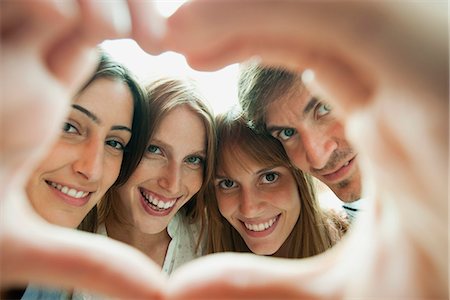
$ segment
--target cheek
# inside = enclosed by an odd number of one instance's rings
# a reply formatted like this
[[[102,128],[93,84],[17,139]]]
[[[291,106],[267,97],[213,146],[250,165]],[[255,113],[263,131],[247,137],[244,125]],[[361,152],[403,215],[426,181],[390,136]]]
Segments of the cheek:
[[[33,172],[29,178],[27,183],[26,190],[28,194],[37,193],[36,187],[43,182],[44,179],[49,176],[56,176],[57,172],[67,166],[71,167],[70,166],[73,160],[70,157],[74,157],[70,151],[71,147],[65,147],[57,143],[47,155]]]
[[[227,196],[220,195],[216,196],[218,205],[219,211],[225,218],[229,220],[230,217],[236,209],[236,203],[237,203],[236,199],[232,196]]]
[[[45,157],[38,166],[32,176],[39,176],[48,173],[52,172],[72,163],[74,161],[72,157],[77,157],[76,148],[65,144],[58,141],[52,148],[52,149]]]
[[[103,185],[104,193],[110,188],[117,179],[119,175],[122,161],[122,157],[108,157],[110,158],[106,158],[103,169],[103,175],[102,181]]]
[[[304,150],[297,144],[295,144],[291,145],[285,146],[285,149],[288,156],[292,163],[300,169],[304,169],[302,170],[308,169],[307,167],[307,163],[306,163]]]
[[[191,197],[195,194],[201,189],[203,181],[203,173],[200,171],[196,172],[194,172],[190,174],[186,175],[187,177],[184,182],[186,183],[184,184],[188,187],[190,196]]]
[[[295,219],[297,219],[300,213],[301,205],[300,197],[299,193],[297,189],[293,189],[290,193],[286,195],[286,199],[290,199],[289,200],[286,204],[286,206],[288,210],[292,215]]]
[[[281,208],[288,211],[290,213],[295,213],[299,212],[301,204],[299,192],[294,178],[293,178],[286,181],[275,190],[271,191],[271,199],[272,203]]]

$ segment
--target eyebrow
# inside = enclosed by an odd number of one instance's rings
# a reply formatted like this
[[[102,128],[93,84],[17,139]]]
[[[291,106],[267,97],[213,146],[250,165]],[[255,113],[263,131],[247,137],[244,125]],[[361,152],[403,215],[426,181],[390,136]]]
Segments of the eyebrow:
[[[214,180],[217,180],[215,181],[220,180],[229,179],[229,177],[224,174],[215,174],[214,176]]]
[[[316,105],[319,101],[316,97],[313,96],[309,101],[305,107],[303,111],[303,115],[305,115],[309,113]],[[276,132],[287,128],[291,128],[292,127],[280,126],[271,126],[266,128],[267,131],[272,134],[274,132]]]
[[[93,113],[85,108],[81,106],[76,104],[72,104],[72,108],[73,108],[83,113],[84,114],[94,122],[97,124],[100,124],[101,122],[101,120]]]
[[[310,112],[312,108],[316,106],[315,105],[320,101],[315,97],[312,97],[304,109],[303,114],[305,115]]]
[[[190,154],[191,155],[196,155],[204,157],[206,157],[206,151],[204,150],[199,150],[201,151],[197,151]]]
[[[81,106],[76,104],[72,104],[72,107],[77,110],[83,113],[84,114],[95,123],[100,125],[101,121],[94,113]],[[129,127],[121,125],[116,125],[111,127],[111,130],[123,130],[132,133],[132,131]]]
[[[261,169],[254,173],[254,175],[259,175],[264,173],[273,171],[273,169],[274,169],[281,166],[282,165],[274,165],[266,168]],[[214,176],[216,181],[217,180],[230,179],[226,174],[220,174],[216,173]],[[233,180],[232,178],[231,180]]]
[[[113,126],[112,125],[111,130],[122,130],[127,131],[131,133],[132,133],[132,131],[129,127],[120,125],[115,125],[117,126]]]
[[[289,128],[291,127],[275,126],[269,126],[271,127],[267,127],[266,130],[271,134],[278,131],[288,128]]]
[[[280,167],[280,165],[272,165],[274,166],[270,166],[266,168],[264,168],[256,172],[256,173],[254,174],[259,175],[267,172],[274,171],[272,170],[278,167]]]
[[[157,144],[161,145],[164,148],[169,149],[167,150],[173,151],[173,147],[166,143],[158,139],[154,138],[153,137],[150,141],[150,144]],[[194,151],[188,154],[187,156],[194,155],[200,155],[206,157],[206,149],[201,149],[203,150]]]

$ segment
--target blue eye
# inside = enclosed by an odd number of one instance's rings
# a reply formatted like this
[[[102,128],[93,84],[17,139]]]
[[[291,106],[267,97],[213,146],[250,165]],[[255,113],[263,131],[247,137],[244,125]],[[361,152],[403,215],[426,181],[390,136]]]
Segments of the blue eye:
[[[111,147],[117,150],[123,151],[125,148],[125,147],[121,142],[114,140],[110,140],[106,141],[106,144]]]
[[[237,184],[233,181],[228,179],[225,179],[219,182],[219,187],[223,189],[230,189],[235,187],[236,185]]]
[[[186,159],[187,163],[191,164],[198,165],[203,163],[203,158],[196,156],[191,156]]]
[[[282,140],[283,141],[285,141],[291,138],[296,132],[296,130],[292,128],[286,128],[281,130],[280,130],[278,134],[278,138]]]
[[[265,183],[272,183],[276,181],[279,177],[280,176],[276,173],[272,172],[268,173],[267,173],[262,176],[262,182]]]
[[[71,124],[67,122],[66,121],[63,125],[63,129],[62,127],[63,132],[68,133],[78,133],[78,131],[76,127]]]
[[[317,106],[316,111],[316,118],[318,119],[328,114],[332,109],[330,105],[323,103],[321,103]]]
[[[153,154],[160,154],[162,153],[160,148],[157,146],[153,145],[149,145],[147,148],[147,151]]]

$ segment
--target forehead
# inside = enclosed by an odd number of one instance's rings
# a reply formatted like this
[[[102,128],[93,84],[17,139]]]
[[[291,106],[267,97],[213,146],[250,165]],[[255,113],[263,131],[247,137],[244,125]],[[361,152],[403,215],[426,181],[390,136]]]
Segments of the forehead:
[[[267,127],[272,126],[288,125],[297,122],[303,118],[303,113],[311,99],[311,95],[306,89],[299,85],[297,85],[290,90],[283,94],[277,99],[274,99],[271,103],[267,105],[266,109],[265,118]]]
[[[121,81],[105,78],[99,78],[95,80],[88,86],[76,97],[74,99],[73,103],[79,105],[93,113],[101,122],[118,121],[118,123],[131,123],[133,108],[133,97],[127,85]]]
[[[204,149],[206,140],[206,130],[202,119],[199,114],[195,112],[187,105],[179,105],[171,110],[162,118],[155,131],[154,138],[165,142],[170,145],[181,145],[186,148],[190,148],[196,151]]]
[[[261,162],[259,162],[253,157],[237,146],[232,147],[227,147],[226,149],[222,150],[220,160],[217,167],[217,171],[218,175],[226,175],[235,178],[239,177],[245,174],[253,174],[264,168],[266,168],[269,166]]]

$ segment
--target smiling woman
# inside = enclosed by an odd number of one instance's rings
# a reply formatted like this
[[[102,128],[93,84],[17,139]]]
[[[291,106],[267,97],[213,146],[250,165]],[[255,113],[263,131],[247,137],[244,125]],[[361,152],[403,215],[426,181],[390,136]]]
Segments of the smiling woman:
[[[146,129],[145,109],[142,91],[137,82],[128,71],[105,55],[103,55],[97,70],[95,74],[82,90],[74,97],[70,112],[62,127],[61,134],[51,151],[34,172],[27,185],[27,193],[35,210],[51,223],[75,229],[116,181],[120,182],[127,178],[136,165],[139,158],[140,141],[137,137]],[[92,223],[90,231],[94,230]]]
[[[98,67],[94,75],[73,99],[69,113],[61,127],[61,133],[48,155],[40,164],[31,176],[26,188],[29,199],[35,210],[50,223],[71,228],[78,228],[86,231],[95,232],[97,224],[97,211],[96,206],[110,187],[125,181],[136,167],[141,156],[144,145],[139,137],[148,130],[144,92],[129,71],[102,52]],[[47,298],[66,295],[69,291],[43,289],[30,284],[23,295],[23,299]]]
[[[266,134],[257,133],[248,126],[246,120],[232,111],[216,118],[218,148],[215,169],[215,182],[207,192],[207,208],[209,220],[208,249],[210,253],[230,251],[241,252],[252,252],[257,254],[288,258],[304,258],[324,252],[336,243],[346,231],[348,225],[345,219],[331,213],[326,213],[321,210],[315,196],[311,177],[294,167],[290,162],[281,144],[274,138]]]
[[[204,204],[201,196],[212,175],[215,141],[212,113],[197,91],[195,85],[188,81],[169,78],[164,78],[147,85],[148,105],[149,134],[140,138],[147,142],[144,155],[131,177],[121,186],[110,189],[101,204],[99,216],[100,224],[99,233],[126,243],[139,249],[159,265],[163,272],[169,274],[184,263],[202,255],[204,247],[201,239],[204,222]]]

